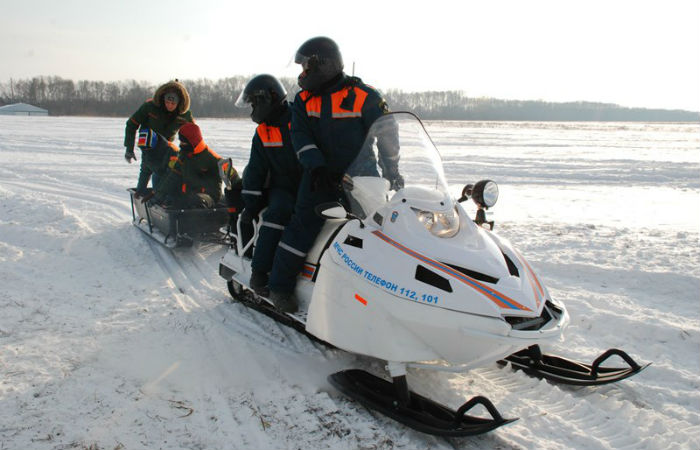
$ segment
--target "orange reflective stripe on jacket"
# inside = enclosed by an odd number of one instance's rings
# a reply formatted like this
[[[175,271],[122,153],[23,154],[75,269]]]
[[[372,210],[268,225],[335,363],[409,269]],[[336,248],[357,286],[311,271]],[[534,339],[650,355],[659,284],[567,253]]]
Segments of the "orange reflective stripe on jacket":
[[[368,93],[360,89],[350,87],[346,87],[339,91],[331,94],[332,112],[332,118],[349,118],[360,117],[363,115],[361,111],[368,94]],[[344,109],[341,105],[348,95],[351,95],[354,91],[355,99],[352,106],[352,110]]]
[[[356,87],[347,86],[340,90],[331,94],[331,110],[332,118],[354,118],[362,116],[362,108],[367,97],[368,93],[363,90]],[[303,90],[300,94],[301,99],[305,101],[306,112],[309,117],[321,118],[321,96],[311,96],[311,93]],[[352,109],[346,109],[340,106],[349,94],[355,96],[353,104],[349,106]],[[349,105],[342,105],[347,107]]]
[[[283,140],[281,131],[279,127],[269,126],[263,123],[257,127],[257,133],[261,140],[264,147],[283,147]]]
[[[308,117],[313,117],[320,118],[321,114],[321,96],[314,96],[310,100],[306,102],[306,109]]]

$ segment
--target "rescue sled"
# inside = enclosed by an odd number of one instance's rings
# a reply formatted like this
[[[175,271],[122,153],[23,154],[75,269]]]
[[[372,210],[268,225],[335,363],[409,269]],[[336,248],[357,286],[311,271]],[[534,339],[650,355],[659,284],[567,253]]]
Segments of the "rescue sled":
[[[565,304],[552,297],[527,260],[506,239],[495,234],[485,212],[497,202],[498,186],[486,179],[465,187],[460,196],[452,194],[446,182],[440,156],[419,118],[409,113],[392,113],[378,119],[371,128],[365,144],[378,158],[381,145],[400,145],[400,171],[406,182],[403,188],[391,192],[388,181],[378,176],[356,175],[356,167],[366,167],[366,160],[350,166],[343,183],[349,211],[339,203],[322,205],[316,210],[326,221],[299,276],[295,294],[300,307],[296,314],[279,313],[266,298],[256,294],[248,287],[251,271],[250,259],[244,256],[255,237],[249,243],[235,242],[220,261],[219,273],[227,281],[231,297],[337,348],[386,361],[388,377],[354,369],[329,375],[329,382],[345,395],[410,427],[426,433],[447,436],[465,436],[486,432],[516,420],[503,417],[488,399],[477,395],[455,410],[412,392],[405,381],[408,367],[458,372],[507,360],[528,374],[570,384],[598,384],[619,381],[644,369],[621,350],[611,350],[589,365],[541,353],[540,346],[559,341],[570,320]],[[612,368],[602,365],[611,357],[620,357],[630,367]],[[470,199],[477,205],[476,218],[472,220],[462,203]]]
[[[132,211],[132,224],[158,242],[169,248],[192,246],[194,241],[199,241],[226,244],[230,242],[228,234],[225,230],[229,219],[228,209],[223,204],[212,208],[179,209],[171,208],[166,208],[158,204],[151,205],[142,202],[140,198],[135,198],[135,188],[127,189],[130,194]]]

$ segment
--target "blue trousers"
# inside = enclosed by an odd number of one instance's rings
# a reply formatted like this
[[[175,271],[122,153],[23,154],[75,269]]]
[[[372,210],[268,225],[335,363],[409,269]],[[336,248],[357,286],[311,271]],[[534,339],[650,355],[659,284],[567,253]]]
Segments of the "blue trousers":
[[[285,190],[272,188],[268,192],[267,199],[268,201],[267,208],[262,215],[262,225],[259,230],[259,233],[252,259],[252,268],[257,271],[268,273],[272,268],[274,255],[281,237],[289,222],[294,210],[295,199],[295,195]]]
[[[324,223],[325,219],[316,215],[315,210],[316,206],[325,202],[342,201],[343,192],[317,191],[311,192],[310,175],[306,170],[302,177],[292,218],[289,224],[285,229],[274,255],[274,259],[269,281],[269,286],[272,291],[289,293],[293,292],[296,282],[296,278],[302,268],[307,253],[312,246]]]

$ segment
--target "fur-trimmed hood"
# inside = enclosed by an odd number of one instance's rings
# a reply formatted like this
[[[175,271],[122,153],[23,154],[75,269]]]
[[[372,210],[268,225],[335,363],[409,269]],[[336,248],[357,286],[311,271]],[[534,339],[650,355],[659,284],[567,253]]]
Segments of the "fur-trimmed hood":
[[[159,87],[154,94],[153,101],[156,106],[161,107],[164,103],[163,98],[166,93],[171,92],[175,92],[180,96],[181,100],[178,105],[177,110],[178,114],[182,114],[188,111],[190,107],[190,98],[186,88],[182,83],[177,80],[173,80],[166,83]]]

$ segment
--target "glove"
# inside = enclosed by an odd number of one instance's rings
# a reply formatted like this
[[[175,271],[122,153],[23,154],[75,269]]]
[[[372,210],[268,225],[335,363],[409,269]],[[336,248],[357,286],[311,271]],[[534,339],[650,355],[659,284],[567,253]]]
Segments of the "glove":
[[[149,206],[159,205],[164,203],[166,199],[166,195],[162,192],[157,192],[154,190],[148,194],[144,196],[145,200],[141,200]]]
[[[133,161],[131,160],[136,161],[137,159],[135,155],[134,150],[132,149],[127,148],[124,155],[125,159],[128,163],[131,163]]]
[[[397,191],[403,188],[404,186],[404,179],[401,175],[397,173],[395,177],[389,180],[391,185],[390,186],[391,190]]]
[[[334,191],[338,189],[338,181],[334,175],[328,170],[327,166],[320,166],[313,169],[310,174],[311,182],[311,192],[320,191]]]
[[[387,171],[386,170],[386,174],[385,178],[390,182],[390,189],[396,191],[401,190],[404,186],[404,179],[398,171],[398,167]]]
[[[141,202],[145,204],[146,203],[152,198],[155,196],[155,192],[153,191],[151,191],[141,196]]]

